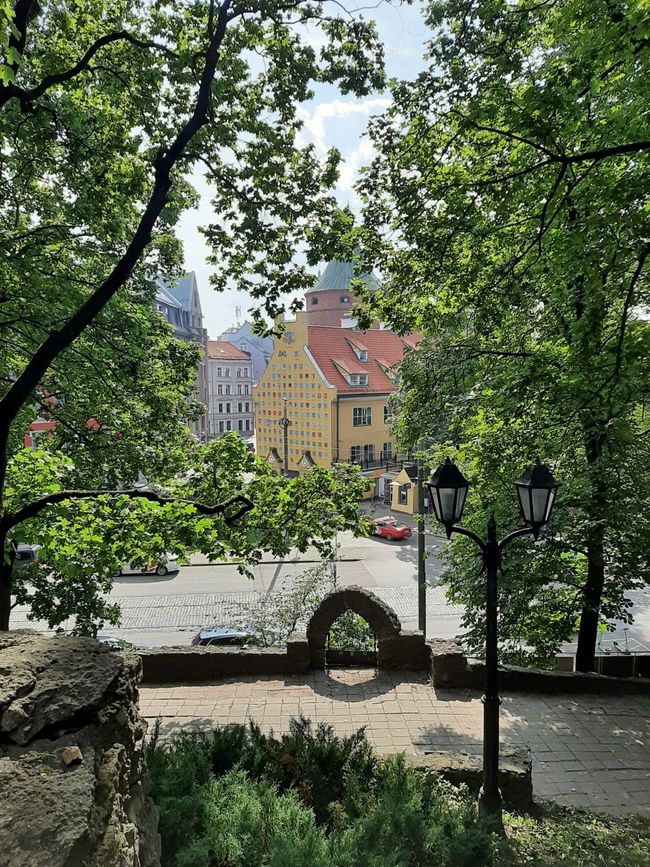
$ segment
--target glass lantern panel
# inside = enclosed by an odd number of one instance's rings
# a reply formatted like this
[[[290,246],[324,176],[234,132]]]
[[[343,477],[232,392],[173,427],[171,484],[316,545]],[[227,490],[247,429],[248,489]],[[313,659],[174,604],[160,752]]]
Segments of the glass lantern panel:
[[[441,517],[442,521],[447,523],[455,521],[454,509],[455,501],[455,494],[457,489],[453,488],[439,488],[439,494],[442,513]]]
[[[456,520],[459,521],[462,516],[463,511],[468,488],[466,487],[462,487],[458,489],[458,494],[456,506]]]
[[[547,503],[550,491],[548,488],[533,488],[531,491],[532,507],[532,521],[536,524],[541,524],[545,523],[547,516]]]
[[[526,486],[517,486],[517,492],[520,502],[522,512],[524,519],[527,523],[532,523],[532,517],[530,495],[530,489]]]
[[[556,493],[556,489],[550,489],[548,501],[546,507],[545,521],[548,521],[552,510]]]

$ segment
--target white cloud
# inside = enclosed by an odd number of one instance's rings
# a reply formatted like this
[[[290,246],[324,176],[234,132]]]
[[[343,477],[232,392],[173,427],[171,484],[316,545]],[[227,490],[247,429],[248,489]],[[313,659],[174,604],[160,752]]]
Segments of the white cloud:
[[[390,99],[382,97],[375,97],[360,100],[348,101],[337,99],[319,104],[311,111],[301,107],[298,111],[298,116],[304,123],[302,140],[311,140],[320,154],[324,155],[331,145],[340,145],[341,129],[336,123],[328,136],[327,121],[344,119],[356,115],[367,118],[372,114],[382,113],[390,104]],[[307,132],[308,138],[304,139]]]

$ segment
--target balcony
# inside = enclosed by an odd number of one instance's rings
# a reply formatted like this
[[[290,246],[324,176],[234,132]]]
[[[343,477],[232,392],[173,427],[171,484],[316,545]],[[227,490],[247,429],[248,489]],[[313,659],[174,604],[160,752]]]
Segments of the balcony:
[[[381,453],[379,456],[368,459],[360,458],[348,458],[345,462],[358,466],[363,472],[379,469],[385,469],[392,472],[398,472],[406,465],[412,465],[413,461],[409,455],[388,453]]]

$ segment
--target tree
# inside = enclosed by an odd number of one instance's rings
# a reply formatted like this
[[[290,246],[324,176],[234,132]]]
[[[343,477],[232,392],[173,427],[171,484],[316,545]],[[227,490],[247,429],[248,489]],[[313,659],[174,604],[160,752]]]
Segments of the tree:
[[[367,482],[357,468],[341,465],[329,472],[319,467],[290,480],[277,475],[264,462],[248,451],[237,434],[229,434],[206,445],[195,444],[184,452],[185,463],[165,485],[152,490],[99,491],[90,489],[69,490],[66,476],[75,469],[60,453],[20,450],[10,465],[7,490],[8,513],[15,516],[12,537],[15,544],[25,540],[40,545],[38,566],[13,574],[12,588],[16,604],[30,605],[30,617],[46,620],[53,629],[74,615],[77,632],[94,632],[103,622],[118,623],[120,610],[107,596],[120,565],[127,561],[145,568],[149,562],[163,562],[171,550],[182,559],[198,550],[213,560],[238,561],[241,574],[251,575],[251,569],[267,552],[281,556],[291,547],[303,551],[314,545],[326,559],[330,553],[330,538],[341,529],[365,534],[367,521],[358,514],[357,503],[367,489]],[[33,499],[33,488],[50,491],[39,500]]]
[[[8,628],[15,542],[24,536],[22,522],[46,519],[70,533],[89,520],[91,540],[121,526],[114,513],[148,511],[157,503],[163,516],[177,507],[215,519],[218,530],[249,500],[173,504],[156,489],[162,486],[178,497],[177,473],[204,454],[189,443],[180,423],[194,357],[191,348],[178,346],[152,317],[153,277],[177,270],[181,252],[173,230],[179,215],[195,198],[188,178],[202,164],[213,191],[214,225],[205,229],[215,254],[216,288],[249,288],[271,317],[280,309],[281,294],[310,285],[306,268],[289,265],[294,251],[305,248],[309,264],[325,257],[331,238],[322,227],[340,221],[330,189],[336,179],[337,153],[320,162],[311,147],[297,147],[297,104],[309,96],[311,81],[327,82],[359,95],[382,83],[381,51],[372,26],[329,4],[182,0],[173,4],[91,0],[40,5],[34,0],[0,5],[0,139],[0,382],[0,629]],[[20,451],[24,428],[42,410],[58,422],[47,452],[23,461]],[[77,483],[68,517],[60,518],[66,499],[61,480]],[[132,488],[138,469],[145,473],[153,488],[146,492]],[[119,546],[102,552],[102,575]],[[309,42],[319,30],[323,47],[317,52]],[[252,474],[267,479],[257,464]],[[240,548],[248,550],[244,528]]]
[[[372,297],[371,313],[403,331],[420,330],[426,337],[420,351],[404,367],[402,434],[409,443],[419,434],[436,433],[441,444],[458,448],[476,483],[470,522],[481,521],[491,509],[508,524],[514,513],[509,477],[538,453],[554,464],[563,485],[555,523],[534,562],[530,546],[507,558],[514,568],[506,579],[508,606],[502,608],[502,635],[531,643],[545,657],[578,626],[577,670],[592,670],[599,618],[626,613],[625,589],[648,582],[648,449],[644,407],[648,392],[650,333],[643,310],[648,304],[650,142],[647,133],[650,22],[645,3],[573,0],[468,2],[445,0],[429,3],[428,19],[435,33],[430,50],[431,67],[414,82],[393,85],[393,105],[370,131],[379,155],[363,179],[365,267],[380,267],[386,276],[384,288]],[[453,593],[467,603],[476,642],[480,634],[479,579],[471,578],[467,560],[454,571]]]

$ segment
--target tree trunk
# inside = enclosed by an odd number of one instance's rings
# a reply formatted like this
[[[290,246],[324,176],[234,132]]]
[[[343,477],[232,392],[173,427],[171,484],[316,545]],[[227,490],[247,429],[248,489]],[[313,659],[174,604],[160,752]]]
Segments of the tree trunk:
[[[13,563],[13,558],[5,551],[6,539],[4,536],[0,538],[0,554],[2,557],[2,562],[0,566],[0,631],[7,631],[9,628],[9,622],[11,610],[11,594]]]
[[[605,577],[605,536],[603,520],[607,498],[607,493],[603,480],[602,454],[606,433],[599,421],[592,416],[585,422],[585,451],[590,483],[590,495],[586,508],[590,523],[587,538],[587,578],[584,589],[576,656],[576,670],[582,672],[593,671],[595,666],[595,654],[601,601]]]
[[[605,577],[604,558],[604,533],[602,527],[597,527],[592,534],[588,542],[587,553],[588,563],[586,584],[584,590],[583,606],[581,614],[576,657],[576,670],[582,672],[594,671],[595,666],[595,656],[600,606]]]

